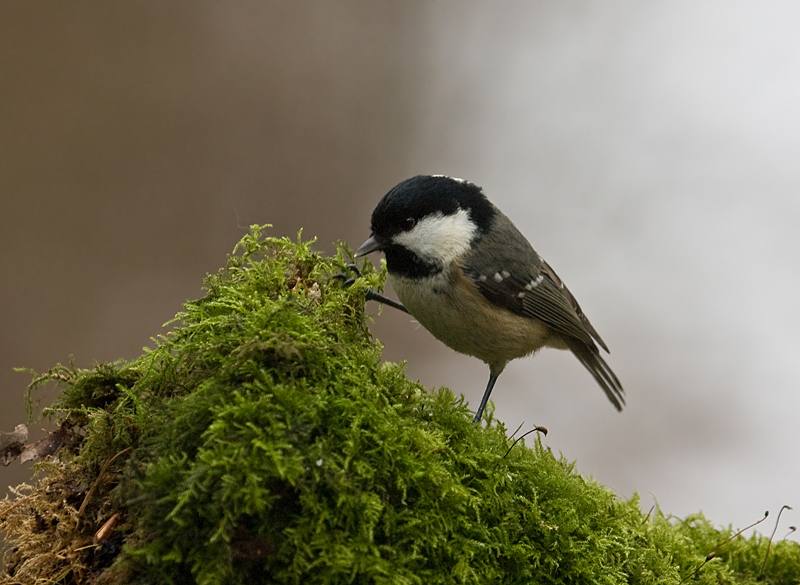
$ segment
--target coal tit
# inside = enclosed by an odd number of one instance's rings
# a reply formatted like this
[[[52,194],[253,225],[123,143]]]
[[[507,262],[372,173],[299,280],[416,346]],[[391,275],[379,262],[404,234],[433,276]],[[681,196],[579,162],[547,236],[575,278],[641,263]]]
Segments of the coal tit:
[[[508,218],[486,198],[480,187],[463,180],[440,175],[428,176],[421,175],[403,181],[390,190],[375,207],[371,220],[372,236],[355,252],[358,257],[376,251],[384,251],[390,281],[406,310],[435,337],[456,351],[479,358],[490,367],[490,378],[473,422],[479,422],[496,381],[509,361],[532,354],[544,346],[570,350],[593,376],[618,411],[624,404],[623,388],[616,376],[601,356],[595,342],[608,352],[608,348],[582,311],[577,301],[554,271],[536,252]]]

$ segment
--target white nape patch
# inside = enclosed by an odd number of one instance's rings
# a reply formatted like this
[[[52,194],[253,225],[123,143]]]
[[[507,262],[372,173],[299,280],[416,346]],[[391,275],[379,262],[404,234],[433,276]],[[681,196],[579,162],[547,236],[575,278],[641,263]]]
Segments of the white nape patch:
[[[398,234],[393,238],[393,242],[402,246],[415,253],[422,258],[431,261],[438,261],[444,265],[448,264],[468,250],[477,233],[478,229],[466,210],[460,209],[455,214],[446,215],[440,212],[421,218],[412,229]]]
[[[431,175],[432,177],[441,178],[447,178],[459,183],[467,183],[469,182],[465,180],[460,178],[450,176],[442,174],[434,174],[436,175]]]

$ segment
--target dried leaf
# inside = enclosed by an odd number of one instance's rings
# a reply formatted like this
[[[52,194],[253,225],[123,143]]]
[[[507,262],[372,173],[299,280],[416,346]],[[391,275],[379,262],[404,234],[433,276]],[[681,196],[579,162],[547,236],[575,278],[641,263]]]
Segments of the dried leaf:
[[[24,443],[28,437],[28,431],[27,426],[19,423],[12,432],[0,432],[0,462],[7,467],[10,463],[18,458],[23,449]]]
[[[31,460],[36,461],[43,459],[50,455],[54,454],[62,444],[66,435],[66,428],[62,426],[55,431],[50,433],[46,436],[33,444],[26,445],[20,456],[21,464]]]

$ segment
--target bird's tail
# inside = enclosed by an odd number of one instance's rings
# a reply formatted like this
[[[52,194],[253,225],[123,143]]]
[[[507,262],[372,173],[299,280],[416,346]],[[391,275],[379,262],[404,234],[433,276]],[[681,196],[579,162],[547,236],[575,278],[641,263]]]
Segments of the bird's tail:
[[[589,345],[576,339],[568,341],[569,348],[576,357],[593,376],[617,410],[621,411],[625,403],[624,396],[624,391],[617,377],[601,356],[598,349],[593,345]]]

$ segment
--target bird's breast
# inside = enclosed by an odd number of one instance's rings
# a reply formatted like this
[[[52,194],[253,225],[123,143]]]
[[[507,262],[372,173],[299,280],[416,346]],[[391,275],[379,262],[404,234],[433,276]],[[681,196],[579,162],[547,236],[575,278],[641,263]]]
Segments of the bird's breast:
[[[540,321],[515,314],[488,301],[458,269],[451,269],[423,278],[409,278],[390,274],[390,280],[399,298],[411,315],[435,337],[456,351],[479,358],[495,370],[502,370],[506,363],[514,359],[525,356],[548,344],[548,338],[552,336],[551,330]]]

